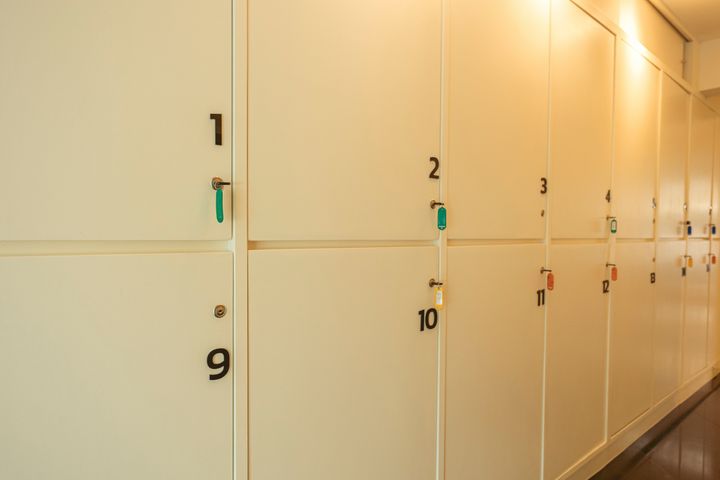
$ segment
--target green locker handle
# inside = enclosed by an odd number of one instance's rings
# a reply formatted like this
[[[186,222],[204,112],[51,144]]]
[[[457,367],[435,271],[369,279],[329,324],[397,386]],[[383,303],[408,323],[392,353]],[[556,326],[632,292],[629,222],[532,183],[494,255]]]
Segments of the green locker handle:
[[[223,187],[226,185],[230,185],[230,182],[225,182],[219,177],[215,177],[212,181],[212,187],[216,193],[215,197],[216,211],[216,219],[218,223],[223,223],[224,219],[224,210]]]
[[[440,231],[445,230],[447,226],[447,212],[443,202],[438,202],[434,200],[430,204],[431,208],[434,209],[437,207],[439,207],[437,214],[437,226]]]

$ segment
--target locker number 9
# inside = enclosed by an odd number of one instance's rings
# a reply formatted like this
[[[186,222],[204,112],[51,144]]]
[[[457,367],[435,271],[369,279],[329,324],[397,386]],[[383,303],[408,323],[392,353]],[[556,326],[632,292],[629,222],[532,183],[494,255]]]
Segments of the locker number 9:
[[[215,370],[220,370],[220,372],[208,375],[210,380],[218,380],[226,376],[230,368],[230,355],[227,349],[221,348],[217,348],[210,352],[207,357],[207,364],[210,369]],[[215,356],[220,356],[223,358],[219,364],[215,360]]]

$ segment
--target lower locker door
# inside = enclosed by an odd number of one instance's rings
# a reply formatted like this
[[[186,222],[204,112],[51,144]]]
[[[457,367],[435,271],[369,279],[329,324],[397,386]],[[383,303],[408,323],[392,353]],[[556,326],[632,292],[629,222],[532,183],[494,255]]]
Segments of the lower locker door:
[[[709,274],[707,270],[710,246],[707,240],[689,240],[687,248],[688,262],[691,258],[693,266],[687,268],[683,344],[683,380],[688,380],[701,371],[707,364],[708,290]]]
[[[558,245],[551,247],[550,266],[555,276],[555,287],[548,297],[548,306],[545,432],[545,479],[551,480],[556,478],[604,441],[605,421],[605,394],[608,294],[603,292],[609,277],[606,266],[606,244],[580,244],[576,245]]]
[[[533,245],[453,247],[448,249],[448,289],[449,301],[447,310],[446,421],[445,480],[503,479],[510,480],[540,479],[544,329],[544,276],[539,272],[545,260],[545,246]]]
[[[221,374],[223,369],[209,370],[206,357],[214,349],[225,348],[229,353],[214,355],[216,364],[229,357],[232,345],[232,311],[217,319],[214,313],[215,305],[232,305],[232,257],[228,254],[170,254],[166,255],[133,255],[0,258],[0,455],[0,478],[11,480],[159,480],[231,480],[232,468],[232,372],[214,381],[208,375]]]
[[[711,253],[711,267],[709,309],[708,340],[708,364],[715,365],[720,359],[720,246],[717,241],[713,241]]]
[[[249,439],[251,480],[435,480],[436,452],[438,315],[433,312],[433,292],[427,282],[437,275],[438,250],[433,247],[253,251],[249,258]],[[420,311],[425,320],[422,332]]]

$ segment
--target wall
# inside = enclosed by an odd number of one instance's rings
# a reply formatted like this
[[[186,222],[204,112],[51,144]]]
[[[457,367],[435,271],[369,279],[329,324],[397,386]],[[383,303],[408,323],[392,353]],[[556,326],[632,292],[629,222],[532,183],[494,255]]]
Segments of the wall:
[[[710,93],[714,90],[716,91],[720,90],[720,39],[715,40],[711,40],[700,43],[699,48],[699,83],[698,87],[702,91]]]

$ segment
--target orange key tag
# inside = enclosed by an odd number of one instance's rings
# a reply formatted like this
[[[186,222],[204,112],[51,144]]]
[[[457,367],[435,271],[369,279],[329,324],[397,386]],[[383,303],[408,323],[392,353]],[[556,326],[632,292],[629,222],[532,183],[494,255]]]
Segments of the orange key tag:
[[[616,266],[613,266],[611,269],[611,280],[613,281],[617,281],[618,275],[618,270]]]
[[[435,288],[434,297],[435,301],[434,299],[435,306],[438,310],[442,309],[444,305],[444,288],[439,286]]]
[[[550,271],[547,275],[547,288],[550,292],[551,291],[554,289],[554,274],[551,272]]]
[[[694,261],[692,256],[688,256],[687,259],[687,266],[690,268],[692,268],[694,264]]]

